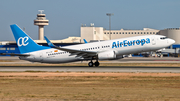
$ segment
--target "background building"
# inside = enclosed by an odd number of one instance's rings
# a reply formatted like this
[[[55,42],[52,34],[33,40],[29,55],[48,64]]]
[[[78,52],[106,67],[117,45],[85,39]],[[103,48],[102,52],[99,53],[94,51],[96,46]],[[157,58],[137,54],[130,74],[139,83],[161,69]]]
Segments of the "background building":
[[[166,28],[168,29],[160,30],[159,33],[161,35],[167,36],[167,37],[175,40],[176,41],[175,44],[180,44],[180,28]]]
[[[158,34],[159,32],[159,30],[147,28],[143,28],[143,30],[126,30],[122,29],[118,30],[110,30],[112,31],[106,30],[102,27],[93,27],[95,26],[86,27],[82,26],[81,29],[81,40],[85,39],[89,42],[93,40],[106,40],[115,39],[128,37],[137,36],[147,35]]]
[[[174,52],[175,56],[179,56],[180,52],[180,28],[166,28],[168,29],[160,30],[159,34],[162,35],[167,36],[167,37],[175,40],[176,41],[174,45],[173,43],[173,45],[169,47],[164,50],[162,50],[162,52],[171,53],[173,54]]]
[[[49,24],[49,20],[47,20],[45,16],[47,15],[43,14],[43,11],[45,10],[39,10],[39,14],[37,14],[37,17],[34,21],[34,25],[40,26],[39,27],[39,40],[44,40],[44,26],[50,25]]]

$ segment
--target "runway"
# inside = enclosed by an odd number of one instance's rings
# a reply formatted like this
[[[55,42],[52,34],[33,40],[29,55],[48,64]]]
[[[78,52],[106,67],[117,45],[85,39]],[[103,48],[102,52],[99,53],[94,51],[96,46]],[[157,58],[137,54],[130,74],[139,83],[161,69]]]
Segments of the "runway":
[[[120,72],[120,73],[123,72],[129,72],[136,73],[140,72],[145,73],[180,73],[180,67],[143,67],[127,66],[120,66],[122,67],[116,66],[111,67],[109,66],[99,67],[95,67],[79,66],[44,66],[46,67],[42,66],[1,66],[0,69],[0,71],[9,71],[7,72],[13,71],[17,72],[32,71],[37,71],[54,72],[117,72],[115,73]]]
[[[27,61],[19,60],[18,57],[0,57],[0,71],[13,71],[17,72],[30,71],[38,71],[57,72],[95,72],[132,72],[136,73],[137,72],[162,73],[180,73],[180,67],[165,67],[161,66],[159,67],[137,66],[104,66],[96,67],[80,66],[82,65],[76,66],[35,66],[21,66],[22,64],[26,64],[28,65],[35,64]],[[109,61],[101,61],[102,65],[104,63],[176,63],[180,63],[180,58],[165,57],[161,58],[155,58],[151,57],[147,58],[143,57],[133,57],[129,58],[124,58],[119,60]],[[10,66],[2,66],[5,64],[12,65]],[[12,64],[15,64],[19,66],[15,66]],[[74,62],[77,63],[82,63],[80,62]],[[85,63],[89,63],[87,62],[82,62]],[[5,61],[7,62],[4,62]]]

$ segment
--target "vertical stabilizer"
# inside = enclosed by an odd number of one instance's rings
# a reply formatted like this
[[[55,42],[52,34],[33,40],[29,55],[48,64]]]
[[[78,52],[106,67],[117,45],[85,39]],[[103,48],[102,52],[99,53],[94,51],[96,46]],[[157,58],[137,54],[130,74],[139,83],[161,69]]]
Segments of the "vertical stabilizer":
[[[14,36],[19,49],[21,54],[26,53],[32,52],[45,49],[46,49],[50,48],[48,47],[41,46],[34,42],[31,37],[28,36],[20,27],[15,24],[11,25],[10,26]]]

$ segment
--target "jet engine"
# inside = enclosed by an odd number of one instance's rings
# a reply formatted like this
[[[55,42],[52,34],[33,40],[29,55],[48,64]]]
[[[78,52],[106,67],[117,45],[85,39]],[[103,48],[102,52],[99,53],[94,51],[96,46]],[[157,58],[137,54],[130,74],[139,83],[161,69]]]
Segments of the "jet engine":
[[[101,60],[114,60],[124,58],[124,56],[122,55],[116,55],[116,52],[112,50],[110,51],[103,52],[98,54],[98,59]]]
[[[116,56],[115,51],[105,51],[107,52],[102,52],[98,54],[98,58],[99,60],[103,60],[116,59]]]

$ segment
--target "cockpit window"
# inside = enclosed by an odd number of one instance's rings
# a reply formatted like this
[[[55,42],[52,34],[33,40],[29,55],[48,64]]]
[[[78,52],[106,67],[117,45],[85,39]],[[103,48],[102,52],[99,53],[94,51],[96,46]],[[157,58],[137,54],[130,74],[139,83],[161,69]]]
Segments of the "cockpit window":
[[[162,37],[159,39],[167,39],[167,37]]]

